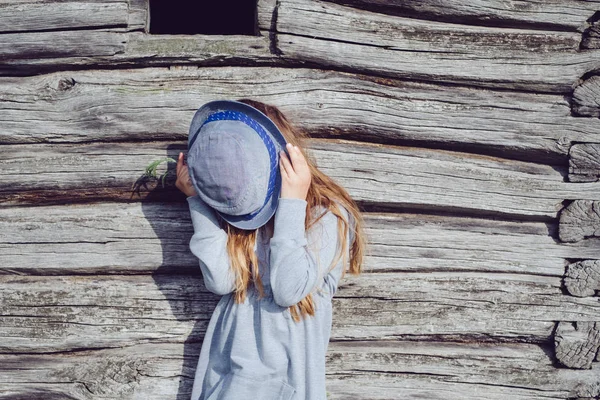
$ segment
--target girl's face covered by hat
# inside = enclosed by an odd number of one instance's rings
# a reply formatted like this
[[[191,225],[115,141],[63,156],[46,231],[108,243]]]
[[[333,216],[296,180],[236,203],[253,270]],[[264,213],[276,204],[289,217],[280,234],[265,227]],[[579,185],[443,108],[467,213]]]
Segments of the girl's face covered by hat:
[[[242,102],[228,101],[216,101],[205,104],[197,111],[192,121],[190,129],[188,162],[190,177],[199,197],[208,205],[214,209],[230,224],[242,229],[255,229],[265,224],[275,214],[281,189],[281,173],[279,169],[279,152],[285,148],[285,139],[273,121],[256,109]]]

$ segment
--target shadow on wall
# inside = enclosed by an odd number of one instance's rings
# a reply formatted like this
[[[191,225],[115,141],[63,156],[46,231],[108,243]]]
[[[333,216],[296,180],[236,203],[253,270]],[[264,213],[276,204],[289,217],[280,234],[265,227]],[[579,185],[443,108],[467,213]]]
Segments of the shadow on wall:
[[[170,316],[165,312],[164,318],[178,320],[177,332],[165,332],[163,343],[183,343],[183,355],[181,359],[181,353],[173,354],[173,359],[181,360],[181,369],[173,372],[177,374],[172,379],[179,379],[177,394],[170,399],[189,400],[191,396],[194,376],[204,335],[213,311],[221,297],[206,290],[203,281],[198,259],[189,251],[189,242],[194,232],[185,195],[175,187],[176,163],[168,163],[169,178],[165,181],[165,189],[160,183],[153,189],[149,191],[141,203],[144,216],[149,222],[156,236],[161,241],[162,259],[161,264],[152,275],[158,288],[167,300],[171,311]],[[174,145],[167,148],[167,156],[176,159],[180,151],[187,152],[186,148]]]

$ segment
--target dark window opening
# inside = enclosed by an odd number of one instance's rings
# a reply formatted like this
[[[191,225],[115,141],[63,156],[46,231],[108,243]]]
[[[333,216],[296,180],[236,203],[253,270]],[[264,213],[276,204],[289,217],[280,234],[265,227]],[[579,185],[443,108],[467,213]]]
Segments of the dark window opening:
[[[149,6],[150,20],[149,33],[154,34],[234,34],[257,35],[256,0],[217,0],[213,1],[191,0],[149,0]]]

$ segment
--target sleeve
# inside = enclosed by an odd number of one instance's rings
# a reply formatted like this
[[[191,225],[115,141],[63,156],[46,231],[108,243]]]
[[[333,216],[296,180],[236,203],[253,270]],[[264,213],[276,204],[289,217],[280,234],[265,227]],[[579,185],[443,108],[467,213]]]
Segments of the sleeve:
[[[349,214],[344,207],[340,207],[344,216],[349,223],[348,232],[345,239],[346,241],[347,249],[344,255],[333,268],[333,269],[326,274],[324,278],[324,284],[327,289],[330,296],[332,298],[336,292],[344,267],[342,263],[344,257],[349,261],[350,253],[350,247],[354,236],[353,233],[353,222]],[[334,251],[328,260],[326,267],[330,265],[336,252],[338,251],[337,246],[332,250],[328,250],[328,248],[333,246],[328,242],[324,244],[326,251]],[[337,225],[333,228],[325,229],[326,235],[330,237],[334,237],[337,242]],[[332,219],[336,221],[338,218],[329,211],[323,218]],[[332,225],[330,223],[324,226]]]
[[[197,195],[187,197],[192,222],[194,229],[194,233],[189,243],[190,250],[199,260],[199,264],[202,272],[204,283],[207,289],[215,294],[224,295],[234,291],[235,289],[235,279],[231,270],[229,256],[226,248],[228,236],[225,230],[220,227],[219,221],[215,211],[209,206]]]
[[[324,283],[332,298],[343,270],[342,257],[334,268],[324,276],[338,250],[337,218],[330,210],[315,224],[311,228],[307,234],[304,224],[307,202],[306,200],[294,198],[280,198],[278,208],[275,215],[273,236],[270,242],[270,282],[275,302],[281,306],[287,307],[297,303],[312,291],[316,287]]]

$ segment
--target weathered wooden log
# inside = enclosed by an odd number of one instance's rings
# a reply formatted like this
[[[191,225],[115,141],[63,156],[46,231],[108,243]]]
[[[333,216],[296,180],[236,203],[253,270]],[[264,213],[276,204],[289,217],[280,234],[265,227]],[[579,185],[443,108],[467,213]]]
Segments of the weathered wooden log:
[[[41,398],[55,400],[68,398],[73,400],[114,399],[154,399],[159,400],[190,397],[195,369],[199,353],[199,343],[179,344],[153,343],[114,349],[84,350],[63,353],[30,355],[0,355],[0,399],[30,399]]]
[[[125,10],[125,2],[116,3],[123,12],[117,17],[76,17],[77,31],[16,32],[0,35],[0,74],[23,75],[88,65],[168,65],[174,62],[207,65],[246,65],[261,62],[276,62],[280,65],[310,62],[323,66],[362,71],[395,77],[464,83],[493,87],[562,92],[571,91],[578,77],[598,67],[598,54],[593,51],[579,52],[580,32],[548,31],[469,26],[452,23],[424,21],[418,22],[413,18],[387,16],[328,3],[307,2],[303,0],[285,0],[274,11],[267,3],[261,13],[278,16],[275,22],[261,25],[265,37],[243,36],[212,39],[209,35],[196,35],[186,38],[172,37],[168,46],[143,33],[132,34],[95,29],[111,22],[121,30],[142,28],[146,11],[139,6]],[[24,27],[45,9],[53,6],[51,2],[25,7]],[[82,9],[99,7],[95,2],[69,2],[61,5],[70,14]],[[57,26],[65,25],[64,18],[47,13],[49,21],[55,20]],[[15,14],[13,5],[4,23],[10,26]],[[539,65],[541,70],[531,75],[531,64]],[[473,47],[472,42],[481,43],[481,47]],[[81,30],[87,24],[93,29]],[[318,34],[312,31],[318,25]],[[365,57],[356,57],[357,51]],[[270,34],[272,26],[277,30]]]
[[[344,185],[357,201],[387,206],[458,212],[470,215],[489,215],[524,219],[545,220],[554,219],[562,208],[564,198],[595,199],[600,197],[600,183],[564,183],[561,172],[550,166],[465,153],[410,147],[390,147],[336,140],[312,140],[309,144],[310,155],[324,172]],[[0,185],[0,202],[6,205],[24,203],[44,204],[49,201],[90,200],[94,197],[127,200],[133,197],[132,187],[150,162],[165,157],[165,146],[168,155],[175,159],[182,148],[168,150],[170,146],[160,143],[130,144],[99,143],[90,145],[30,146],[26,145],[4,146],[3,150],[16,149],[5,154],[0,161],[4,177]],[[170,163],[170,183],[173,190],[175,164]]]
[[[25,32],[75,29],[108,29],[141,30],[145,28],[146,22],[147,6],[140,8],[140,1],[122,0],[110,0],[106,1],[90,0],[61,1],[53,0],[44,0],[33,2],[15,1],[9,2],[1,2],[0,7],[0,33],[11,32]]]
[[[193,233],[187,203],[183,199],[178,203],[145,202],[123,203],[96,203],[84,205],[0,208],[0,272],[12,274],[122,274],[163,272],[199,274],[198,261],[189,251],[188,244]],[[564,278],[565,259],[599,259],[598,246],[586,241],[570,244],[555,243],[556,223],[470,218],[457,218],[453,215],[363,213],[369,248],[365,261],[365,270],[381,272],[406,271],[418,272],[437,271],[469,271],[542,275]]]
[[[531,277],[516,275],[506,275],[463,272],[457,274],[445,272],[434,272],[423,274],[417,273],[408,275],[376,274],[382,276],[369,281],[363,276],[351,276],[340,286],[343,290],[336,294],[334,309],[334,325],[336,329],[336,337],[352,340],[359,331],[364,338],[411,338],[417,340],[430,340],[434,331],[437,338],[461,341],[491,341],[495,340],[510,341],[543,342],[551,337],[553,333],[546,331],[548,322],[565,320],[598,321],[600,310],[597,300],[592,297],[580,298],[564,295],[550,277]],[[382,282],[376,283],[378,279],[387,281],[394,286],[393,293],[389,293]],[[564,307],[569,308],[574,312],[558,311]],[[379,321],[387,321],[391,326],[382,325]],[[368,317],[377,314],[377,320]],[[490,311],[489,317],[483,316]],[[587,308],[587,313],[580,308]]]
[[[231,35],[150,35],[138,32],[123,32],[99,30],[73,30],[75,31],[25,32],[0,34],[0,75],[27,75],[64,69],[72,69],[92,66],[101,67],[112,67],[120,65],[151,66],[168,66],[172,64],[192,64],[196,66],[235,65],[253,65],[263,63],[271,63],[276,57],[270,54],[268,38],[259,36]],[[287,64],[283,60],[280,65]]]
[[[595,397],[599,392],[596,384],[598,367],[588,370],[555,369],[545,349],[535,344],[519,343],[503,344],[395,341],[376,341],[372,342],[330,342],[327,357],[327,383],[328,399],[370,399],[397,398],[398,393],[410,398],[451,399],[479,398],[482,392],[486,392],[486,399],[499,400],[509,398],[513,399],[560,400],[586,395]],[[0,355],[0,398],[30,399],[40,395],[47,399],[101,399],[105,398],[134,399],[161,399],[190,397],[200,343],[189,342],[185,345],[161,343],[137,345],[114,349],[89,350],[65,353],[28,355]]]
[[[600,178],[600,143],[591,143],[587,144],[574,144],[571,148],[569,154],[569,172],[568,179],[572,182],[597,182]]]
[[[345,70],[408,79],[442,81],[480,86],[555,92],[571,92],[580,76],[600,67],[600,50],[579,51],[581,32],[550,31],[474,26],[394,16],[354,9],[327,2],[299,0],[280,0],[274,12],[265,4],[266,10],[260,12],[277,16],[274,22],[266,17],[259,18],[260,29],[266,34],[275,27],[278,53],[285,59]]]
[[[0,34],[0,73],[9,68],[26,68],[26,63],[43,64],[55,58],[64,58],[68,61],[58,67],[63,69],[70,63],[76,66],[76,61],[72,57],[84,58],[89,57],[109,58],[123,52],[126,41],[127,34],[100,30],[92,30],[88,31],[65,31]],[[11,61],[16,61],[15,65]]]
[[[597,118],[600,117],[600,76],[596,75],[593,75],[588,78],[580,82],[574,89],[572,97],[572,110],[573,114],[578,116],[593,117]]]
[[[596,1],[576,2],[564,0],[540,3],[531,0],[527,0],[516,3],[509,0],[501,0],[466,2],[458,0],[425,0],[411,1],[379,0],[325,0],[341,4],[368,10],[400,16],[449,22],[453,23],[521,28],[525,27],[537,29],[571,31],[583,31],[586,26],[586,20],[600,8],[600,2]]]
[[[334,373],[342,379],[328,382],[329,391],[341,399],[350,398],[385,399],[406,398],[440,399],[449,398],[456,399],[501,398],[501,393],[512,399],[545,398],[571,398],[575,396],[597,396],[600,391],[597,384],[598,365],[593,365],[592,370],[579,370],[557,369],[544,347],[535,347],[522,343],[500,344],[474,344],[465,345],[445,342],[406,342],[375,341],[371,342],[331,342],[327,361],[330,375]],[[378,356],[386,352],[386,367],[379,367]],[[499,378],[486,390],[488,373]],[[573,387],[567,382],[576,377],[582,380]],[[397,385],[391,384],[394,377],[401,387],[392,392]],[[460,370],[459,375],[452,372],[454,366]],[[426,384],[417,383],[422,378],[428,379]],[[347,371],[337,369],[338,364]],[[535,386],[536,392],[528,392]],[[467,386],[462,389],[462,384],[467,382]],[[369,368],[370,360],[374,368]],[[359,389],[360,396],[355,395]]]
[[[559,233],[560,240],[564,242],[574,242],[583,240],[589,238],[596,238],[600,237],[600,201],[586,200],[575,200],[560,212]]]
[[[568,265],[565,275],[564,282],[569,294],[580,297],[591,296],[597,293],[600,293],[600,260],[582,260]]]
[[[365,273],[357,277],[349,274],[344,277],[333,301],[332,340],[386,340],[390,339],[513,342],[545,343],[551,340],[556,321],[574,320],[592,322],[598,320],[600,309],[597,298],[566,296],[561,291],[561,278],[534,275],[444,271],[440,272]],[[210,316],[219,297],[207,291],[198,275],[157,275],[62,276],[0,276],[2,295],[0,299],[1,353],[41,353],[119,347],[151,342],[182,342],[199,340],[203,336]]]
[[[581,368],[590,369],[600,347],[600,321],[595,322],[589,321],[578,321],[576,322],[559,322],[556,328],[555,339],[555,348],[556,356],[559,362],[564,365],[571,368]]]
[[[340,136],[362,140],[479,152],[554,164],[566,163],[571,141],[600,143],[600,119],[572,118],[569,104],[563,96],[542,94],[499,92],[454,86],[441,87],[414,82],[383,79],[360,75],[302,69],[232,67],[228,68],[149,68],[130,70],[64,72],[25,78],[0,78],[0,143],[71,142],[162,139],[167,140],[185,140],[193,113],[204,102],[215,99],[249,97],[277,105],[296,123],[314,136]]]

